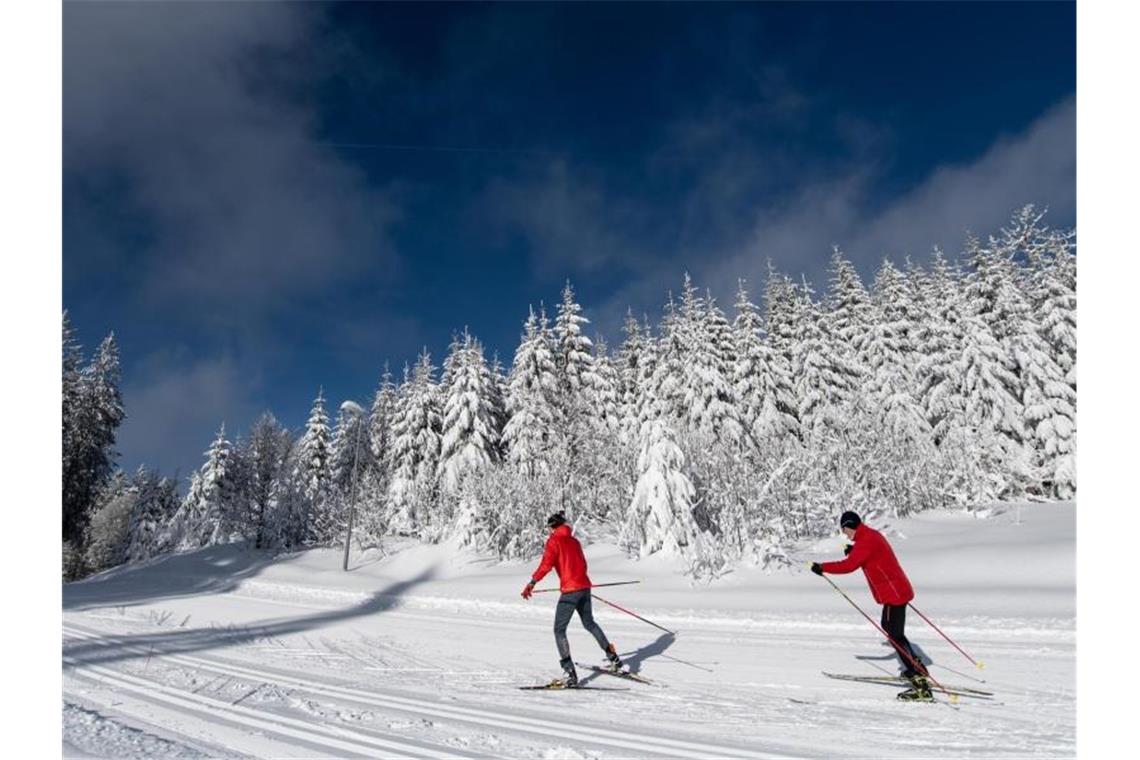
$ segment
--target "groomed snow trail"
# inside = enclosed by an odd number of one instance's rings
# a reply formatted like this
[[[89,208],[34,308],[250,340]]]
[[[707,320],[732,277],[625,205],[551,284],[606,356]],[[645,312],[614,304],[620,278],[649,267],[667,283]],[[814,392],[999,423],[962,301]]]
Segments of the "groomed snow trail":
[[[897,703],[890,687],[826,680],[820,671],[881,675],[896,666],[872,629],[807,572],[741,574],[710,586],[691,587],[671,569],[630,563],[601,547],[589,548],[592,575],[609,579],[644,576],[646,590],[616,598],[679,631],[674,638],[597,604],[594,613],[627,662],[663,685],[655,688],[590,674],[596,685],[630,686],[625,692],[519,692],[515,687],[555,676],[551,605],[516,600],[530,565],[498,565],[436,547],[414,547],[346,573],[336,572],[336,552],[313,552],[269,562],[231,546],[183,556],[65,586],[64,649],[65,702],[92,721],[113,721],[140,746],[165,747],[168,755],[237,757],[579,758],[908,757],[924,755],[995,757],[1071,757],[1075,752],[1075,632],[1072,615],[1071,504],[1018,514],[1017,523],[931,516],[898,524],[895,544],[919,592],[919,605],[987,665],[978,672],[918,619],[908,620],[908,634],[934,661],[940,679],[996,691],[995,700],[928,705]],[[65,735],[65,756],[107,756],[77,722]],[[575,659],[599,661],[597,646],[575,621],[570,632]],[[935,572],[953,552],[971,554],[971,568],[950,580]],[[859,577],[839,581],[868,610],[875,610]],[[944,539],[955,532],[966,540],[963,549]],[[980,574],[977,562],[993,563]]]

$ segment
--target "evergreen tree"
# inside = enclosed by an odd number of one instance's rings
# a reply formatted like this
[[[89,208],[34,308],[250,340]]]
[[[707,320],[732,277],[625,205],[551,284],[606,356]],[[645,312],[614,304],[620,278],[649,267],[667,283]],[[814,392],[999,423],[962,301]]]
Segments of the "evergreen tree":
[[[329,494],[331,443],[331,434],[322,388],[315,399],[303,434],[298,442],[294,462],[293,478],[299,491],[296,507],[300,512],[290,521],[295,532],[286,539],[288,545],[304,544],[317,539],[314,528],[314,519],[324,511]]]
[[[137,504],[131,519],[129,544],[126,553],[126,562],[137,562],[145,560],[171,549],[168,532],[179,506],[176,481],[140,466],[132,482],[138,491]]]
[[[82,351],[75,338],[68,314],[65,310],[63,314],[62,361],[62,491],[63,540],[75,542],[79,538],[82,528],[84,512],[88,505],[92,486],[88,481],[83,465],[86,453],[83,412]]]
[[[635,443],[637,439],[642,377],[643,368],[649,358],[647,350],[647,340],[652,338],[643,332],[639,323],[629,309],[623,327],[624,339],[618,353],[616,364],[619,391],[620,431],[622,440],[627,444]]]
[[[372,469],[370,444],[367,417],[362,407],[351,401],[345,401],[341,406],[330,444],[328,494],[323,509],[314,516],[314,534],[319,544],[328,545],[339,542],[347,530],[350,509],[356,508],[360,501],[362,474]]]
[[[599,382],[596,369],[592,341],[581,330],[590,321],[581,314],[582,308],[576,301],[571,285],[568,281],[563,290],[554,326],[555,363],[558,382],[556,401],[557,415],[555,423],[561,467],[564,473],[561,507],[572,510],[579,505],[585,506],[583,495],[592,478],[586,463],[587,451],[596,444],[599,425],[596,401]]]
[[[427,535],[430,530],[437,485],[437,473],[441,441],[441,411],[438,391],[433,380],[434,370],[429,353],[424,349],[409,379],[407,370],[398,397],[398,407],[392,431],[392,478],[389,489],[391,515],[388,522],[397,533]]]
[[[1037,289],[1040,296],[1034,314],[1042,335],[1049,345],[1054,362],[1061,368],[1070,387],[1076,390],[1076,261],[1072,251],[1073,244],[1070,235],[1058,233],[1052,237],[1049,253],[1038,262]]]
[[[842,425],[843,406],[849,402],[862,375],[842,343],[831,331],[824,315],[814,300],[811,288],[806,282],[795,293],[793,312],[794,339],[792,353],[798,416],[805,435],[821,432],[824,426]]]
[[[883,421],[897,431],[905,430],[908,435],[925,434],[926,418],[915,395],[916,383],[913,370],[915,350],[912,341],[915,330],[913,319],[915,312],[910,289],[905,277],[889,260],[884,260],[874,283],[874,310],[877,317],[870,328],[864,350],[864,364],[869,372],[871,403]]]
[[[524,325],[524,334],[516,351],[510,377],[506,403],[508,418],[503,435],[508,461],[527,479],[550,470],[558,412],[556,401],[559,390],[557,368],[551,345],[552,337],[544,313],[536,316],[532,309]]]
[[[283,506],[283,494],[288,489],[286,468],[292,440],[288,431],[282,427],[271,413],[265,412],[254,424],[250,432],[246,451],[243,458],[248,467],[247,487],[245,496],[246,516],[244,521],[249,536],[253,541],[256,548],[262,548],[274,542],[275,537],[271,529],[274,519],[274,512]]]
[[[396,410],[397,390],[386,362],[384,370],[371,407],[368,424],[368,437],[371,457],[374,467],[374,474],[380,483],[386,483],[390,456],[391,428]]]
[[[604,436],[618,436],[622,419],[621,402],[621,380],[618,370],[609,354],[608,344],[600,336],[597,345],[597,354],[595,358],[597,381],[594,397],[595,411]]]
[[[623,527],[622,542],[643,558],[659,551],[667,555],[694,557],[701,549],[702,536],[692,515],[696,491],[686,471],[685,458],[669,425],[664,420],[651,420],[643,426],[638,468],[640,473]]]
[[[835,336],[850,348],[856,357],[862,357],[866,351],[872,325],[876,320],[875,308],[853,264],[845,258],[839,247],[834,246],[831,260],[828,314],[831,327]]]
[[[235,496],[232,468],[232,446],[225,436],[224,423],[205,455],[206,461],[192,479],[189,492],[181,507],[176,518],[179,528],[177,548],[182,550],[199,548],[228,541],[231,536],[232,521],[231,517]]]
[[[687,274],[681,307],[681,320],[687,324],[684,334],[688,342],[686,348],[687,360],[684,364],[683,391],[687,422],[690,430],[698,432],[709,439],[737,447],[745,436],[732,383],[735,360],[735,349],[729,324],[711,296],[707,294],[705,299],[694,298],[695,293],[690,292],[691,284]]]
[[[138,502],[138,488],[119,470],[107,483],[101,492],[87,530],[84,563],[88,572],[99,572],[123,564],[127,558],[132,517]]]
[[[786,366],[791,367],[794,362],[794,347],[797,340],[797,319],[800,309],[799,299],[796,288],[787,276],[777,273],[769,260],[768,267],[768,275],[765,288],[765,319],[764,326],[771,347],[783,360]]]
[[[79,353],[69,324],[65,318],[64,341],[63,384],[65,412],[63,430],[63,539],[73,544],[81,543],[95,498],[112,473],[117,455],[114,449],[116,431],[125,417],[119,387],[121,379],[117,345],[113,333],[104,339],[91,362],[75,375]]]
[[[917,330],[915,345],[922,347],[922,355],[917,359],[915,371],[916,394],[936,444],[941,442],[955,425],[961,424],[965,406],[960,379],[957,375],[965,341],[963,318],[964,300],[960,271],[948,263],[943,253],[935,248],[930,274],[923,283],[924,314]]]
[[[490,399],[494,424],[494,428],[498,433],[497,457],[499,461],[505,461],[507,448],[504,438],[504,432],[508,420],[507,405],[507,398],[509,391],[509,378],[496,350],[493,354],[489,369],[492,381]]]
[[[763,326],[758,309],[750,300],[743,280],[739,280],[735,307],[737,313],[733,325],[736,359],[733,369],[734,392],[739,402],[742,421],[748,428],[755,443],[766,441],[788,441],[799,437],[799,426],[795,414],[795,400],[790,371],[781,358],[762,338]]]
[[[485,361],[481,344],[465,331],[461,339],[455,342],[447,362],[449,366],[449,385],[442,389],[444,394],[441,447],[438,469],[443,493],[454,494],[465,476],[483,469],[497,462],[499,455],[500,432],[497,428],[496,383]]]

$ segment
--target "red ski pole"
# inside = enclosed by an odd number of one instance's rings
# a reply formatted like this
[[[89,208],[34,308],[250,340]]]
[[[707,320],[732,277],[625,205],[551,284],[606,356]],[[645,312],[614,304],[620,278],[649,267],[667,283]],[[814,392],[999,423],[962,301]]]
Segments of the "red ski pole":
[[[885,630],[868,615],[845,593],[829,578],[825,575],[820,575],[865,618],[877,629],[898,652],[916,671],[923,674],[941,691],[948,696],[952,703],[957,703],[957,695],[952,694],[931,675],[925,667],[916,662],[909,652],[905,651]]]
[[[672,635],[676,635],[676,633],[618,605],[608,601],[596,595],[591,595],[596,599],[627,614],[663,631]]]
[[[911,602],[907,605],[924,620],[928,624],[961,653],[968,660],[979,669],[984,669],[984,664],[975,660],[918,609]]]

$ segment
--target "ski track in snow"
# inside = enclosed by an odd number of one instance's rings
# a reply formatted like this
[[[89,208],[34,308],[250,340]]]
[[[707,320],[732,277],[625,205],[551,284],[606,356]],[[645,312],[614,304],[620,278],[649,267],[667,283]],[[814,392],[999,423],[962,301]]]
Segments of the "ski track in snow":
[[[318,642],[306,636],[300,648],[272,639],[227,648],[227,654],[247,659],[246,665],[214,656],[164,654],[149,660],[147,648],[118,644],[123,635],[70,621],[64,629],[70,640],[87,641],[148,662],[161,661],[163,673],[140,679],[110,666],[89,666],[65,657],[65,663],[83,677],[93,677],[116,690],[129,689],[146,700],[178,706],[201,717],[208,727],[219,721],[252,729],[279,741],[334,756],[381,750],[384,757],[540,756],[529,746],[474,748],[473,753],[447,754],[455,749],[422,740],[410,744],[382,735],[341,728],[331,738],[325,725],[344,721],[345,706],[386,714],[406,714],[411,721],[395,727],[416,728],[415,718],[434,720],[426,726],[454,735],[460,725],[544,743],[555,739],[611,757],[802,757],[831,755],[808,742],[787,741],[784,737],[810,734],[814,724],[837,720],[839,715],[856,714],[867,732],[889,738],[896,753],[938,750],[966,753],[992,753],[994,736],[1000,735],[1009,755],[1037,754],[1044,747],[1066,744],[1066,730],[1044,731],[1048,721],[1018,712],[1001,715],[998,725],[983,731],[967,731],[940,719],[916,736],[906,736],[898,724],[921,724],[926,715],[914,720],[913,708],[951,710],[948,705],[918,706],[891,703],[891,690],[861,683],[847,689],[821,685],[810,694],[800,682],[730,682],[709,673],[690,680],[684,692],[671,684],[662,664],[654,674],[668,690],[623,692],[620,708],[639,720],[603,730],[589,721],[567,727],[561,711],[534,715],[533,704],[520,706],[518,699],[496,708],[441,703],[439,695],[414,696],[386,687],[353,688],[340,682],[354,670],[396,677],[402,687],[431,676],[450,684],[461,678],[481,679],[483,690],[525,684],[527,676],[488,668],[445,667],[436,660],[419,658],[367,642],[322,637]],[[728,633],[717,630],[685,632],[686,642],[715,642],[734,649],[759,647],[777,652],[793,647],[809,655],[848,645],[847,625],[838,625],[830,636],[792,636],[765,629]],[[502,630],[538,628],[537,622],[436,615],[392,609],[384,613],[416,625],[433,624],[441,629],[459,623],[479,636],[494,636]],[[227,701],[170,692],[171,667],[207,676],[246,699],[236,706]],[[1072,656],[1067,632],[1058,632],[1059,642],[1021,641],[1021,636],[986,648],[991,658],[1023,655]],[[269,685],[290,695],[300,715],[281,728],[280,718],[248,706],[248,693]],[[1068,700],[1052,691],[989,680],[985,687],[998,691],[998,699]],[[669,738],[680,730],[700,734],[718,725],[717,735],[747,739],[738,747],[709,740]],[[667,729],[640,726],[645,714],[668,713]],[[611,700],[620,695],[558,694],[542,695],[553,700],[587,697]],[[996,705],[973,705],[962,699],[958,712],[979,713]],[[634,634],[634,626],[610,620],[606,627]],[[780,739],[755,736],[756,728],[782,729],[761,732]],[[290,666],[267,665],[267,655]],[[260,601],[275,607],[285,603],[273,598]],[[529,636],[549,636],[544,626]],[[488,694],[483,702],[498,701],[499,694]],[[257,743],[245,751],[259,753]],[[806,706],[788,698],[802,698]]]
[[[1075,753],[1075,633],[1073,619],[1052,614],[1056,604],[1033,616],[939,615],[937,622],[988,663],[979,672],[918,620],[908,621],[908,635],[933,658],[942,682],[995,691],[993,701],[962,699],[956,704],[901,704],[886,685],[829,681],[820,671],[877,675],[896,672],[896,664],[871,628],[835,609],[835,600],[819,591],[821,605],[813,611],[778,614],[783,596],[757,597],[756,611],[670,608],[660,602],[637,610],[680,631],[675,639],[597,605],[594,612],[625,658],[660,686],[632,684],[626,692],[519,692],[517,686],[545,681],[555,674],[550,606],[489,601],[443,594],[395,595],[360,617],[338,615],[377,596],[351,588],[322,588],[295,570],[268,578],[241,578],[220,592],[138,595],[125,603],[89,601],[64,609],[65,756],[93,756],[626,758],[849,757],[1072,757]],[[599,656],[594,642],[575,621],[570,632],[575,659],[588,662]],[[976,593],[994,610],[1003,607],[993,588],[978,587]],[[616,680],[586,673],[583,680],[610,687]]]
[[[532,717],[458,704],[442,704],[437,700],[345,687],[262,665],[255,667],[243,666],[213,658],[174,655],[163,657],[165,663],[244,680],[250,683],[272,684],[281,688],[339,702],[433,718],[485,728],[526,733],[539,738],[558,737],[575,743],[600,747],[622,753],[642,753],[658,757],[697,758],[793,757],[798,755],[769,752],[723,744],[642,734],[627,728],[611,729],[589,725],[570,725],[562,718]],[[82,669],[85,677],[93,677],[116,686],[146,693],[153,698],[187,706],[199,706],[225,719],[264,729],[269,722],[277,722],[279,732],[282,719],[271,721],[251,710],[206,697],[185,695],[160,683],[148,682],[102,666],[88,666]],[[389,740],[382,748],[408,757],[468,757],[473,755],[451,753],[441,747],[414,746]],[[74,639],[101,642],[99,633],[73,625],[65,626],[65,634]],[[311,728],[309,737],[294,730],[285,732],[286,736],[312,740],[323,733]],[[355,741],[367,744],[368,738],[353,734]],[[75,666],[76,662],[65,657],[65,665]],[[135,653],[146,656],[145,649],[137,649]],[[289,728],[295,728],[297,721],[288,721]]]

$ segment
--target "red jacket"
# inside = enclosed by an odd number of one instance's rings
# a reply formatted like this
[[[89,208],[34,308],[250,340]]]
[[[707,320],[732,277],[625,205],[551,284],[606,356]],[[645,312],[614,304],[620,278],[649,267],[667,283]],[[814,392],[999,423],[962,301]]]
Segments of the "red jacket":
[[[862,568],[876,603],[886,605],[905,605],[914,598],[914,592],[890,545],[881,533],[861,524],[855,531],[854,539],[855,543],[849,555],[842,561],[821,563],[824,573],[843,574]]]
[[[531,578],[537,584],[553,568],[559,576],[561,593],[567,593],[591,587],[592,584],[587,574],[587,564],[580,543],[572,535],[570,525],[564,524],[554,530],[547,541],[541,562]]]

